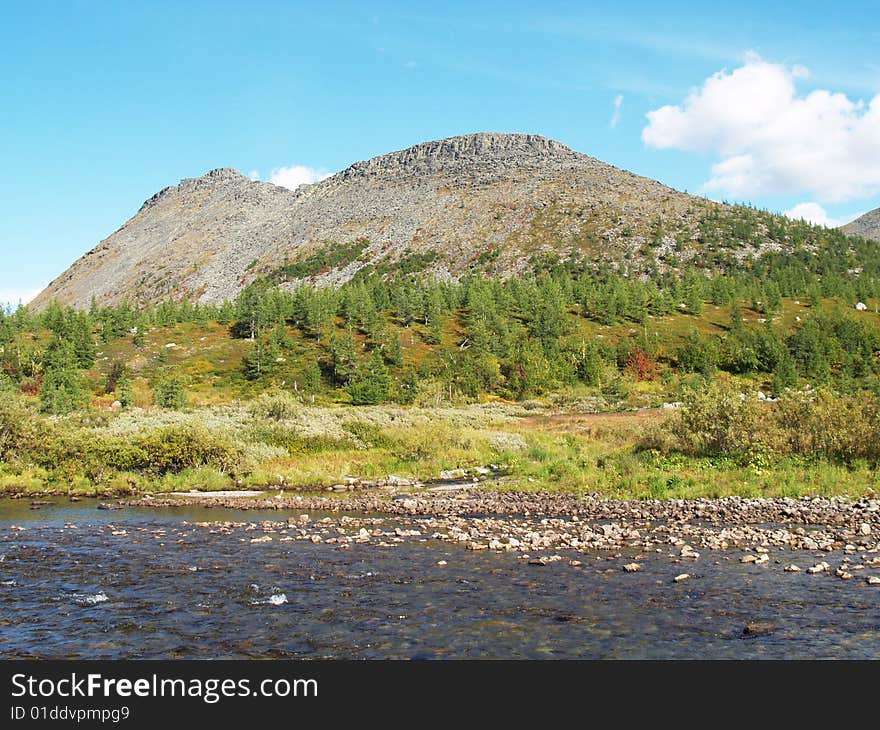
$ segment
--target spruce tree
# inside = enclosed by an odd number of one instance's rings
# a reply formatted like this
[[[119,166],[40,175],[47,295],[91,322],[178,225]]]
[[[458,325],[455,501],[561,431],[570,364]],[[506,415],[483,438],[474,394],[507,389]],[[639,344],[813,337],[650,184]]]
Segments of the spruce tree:
[[[70,341],[56,337],[48,347],[44,361],[45,372],[40,393],[40,409],[45,413],[60,415],[68,413],[83,405],[86,397],[81,385],[76,353],[73,345]]]

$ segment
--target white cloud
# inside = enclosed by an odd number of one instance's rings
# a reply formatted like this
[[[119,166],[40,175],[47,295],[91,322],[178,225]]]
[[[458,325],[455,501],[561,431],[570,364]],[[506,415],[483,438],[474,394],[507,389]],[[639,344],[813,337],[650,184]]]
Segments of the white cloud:
[[[38,288],[0,288],[0,307],[13,306],[15,309],[19,303],[27,304],[42,291],[42,287]]]
[[[814,202],[804,202],[796,205],[790,209],[784,212],[785,217],[795,220],[803,220],[816,225],[823,225],[830,228],[839,227],[848,223],[864,214],[860,213],[851,214],[842,218],[832,218],[822,206]]]
[[[296,165],[286,167],[280,167],[273,170],[270,177],[270,182],[277,185],[293,190],[304,184],[312,184],[328,178],[333,174],[322,168],[311,168],[306,166]]]
[[[255,181],[260,180],[260,175],[259,171],[255,170],[252,170],[248,175],[249,179],[250,179]]]
[[[613,113],[610,122],[610,127],[615,128],[620,120],[623,101],[624,98],[622,94],[618,94],[615,98],[613,104]]]
[[[837,219],[830,218],[826,210],[820,205],[814,202],[804,202],[796,205],[790,209],[784,212],[785,217],[795,220],[802,220],[817,225],[822,225],[828,227],[836,227],[844,223]]]
[[[822,202],[838,202],[866,197],[880,192],[880,94],[868,103],[826,90],[816,90],[802,96],[797,92],[797,82],[810,74],[804,67],[770,63],[750,53],[742,66],[731,71],[725,69],[708,78],[679,105],[665,106],[647,113],[648,123],[642,133],[642,141],[650,147],[716,154],[718,158],[703,189],[738,197],[806,192]]]

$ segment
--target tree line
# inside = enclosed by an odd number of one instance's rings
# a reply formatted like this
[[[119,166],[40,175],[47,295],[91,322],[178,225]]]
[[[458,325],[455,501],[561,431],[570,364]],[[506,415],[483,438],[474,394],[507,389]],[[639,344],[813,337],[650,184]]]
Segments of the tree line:
[[[853,302],[880,298],[880,245],[829,231],[823,246],[797,248],[791,253],[769,252],[709,274],[695,263],[682,271],[633,275],[624,268],[595,268],[545,255],[528,278],[488,279],[474,273],[452,283],[408,275],[363,275],[337,288],[283,287],[267,277],[249,284],[235,300],[216,305],[170,300],[142,308],[128,303],[79,311],[53,304],[39,314],[24,308],[0,313],[0,367],[5,381],[39,397],[44,412],[69,413],[88,399],[80,373],[94,366],[98,344],[128,337],[140,348],[149,329],[184,323],[227,325],[232,336],[253,342],[241,367],[248,380],[266,387],[293,379],[297,389],[313,393],[334,389],[346,392],[352,403],[413,402],[420,388],[429,381],[451,393],[474,399],[485,392],[515,399],[577,384],[611,389],[621,372],[641,381],[658,377],[665,368],[710,376],[719,369],[735,375],[768,374],[776,391],[795,386],[803,378],[849,391],[878,387],[880,341],[877,332],[855,313],[821,308],[823,299],[837,299],[851,310]],[[123,363],[111,363],[104,387],[127,406],[131,400],[131,374]],[[810,305],[809,315],[790,332],[773,321],[786,297]],[[694,326],[676,343],[654,332],[663,330],[662,320],[675,312],[692,316]],[[181,383],[172,378],[153,384],[158,404],[179,408],[186,397]],[[726,308],[730,314],[722,331],[708,335],[697,326],[707,304]],[[638,333],[615,337],[584,336],[581,319],[609,327],[628,325]],[[755,310],[764,322],[758,326],[744,323],[743,308]],[[302,359],[303,343],[317,356]]]

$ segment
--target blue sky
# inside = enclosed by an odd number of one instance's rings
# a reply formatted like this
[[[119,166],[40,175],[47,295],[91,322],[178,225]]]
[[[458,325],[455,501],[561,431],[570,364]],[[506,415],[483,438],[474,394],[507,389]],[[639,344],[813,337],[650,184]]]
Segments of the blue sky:
[[[880,9],[872,2],[849,2],[845,12],[830,12],[827,2],[736,2],[719,8],[705,2],[527,3],[506,2],[374,3],[252,2],[88,2],[4,2],[0,38],[0,152],[5,168],[0,180],[0,301],[19,298],[41,287],[134,214],[144,200],[165,186],[225,165],[269,179],[275,170],[295,166],[336,172],[355,161],[427,140],[476,131],[534,132],[555,138],[582,152],[686,190],[783,211],[807,204],[835,223],[880,205],[880,101],[870,104],[880,91]]]

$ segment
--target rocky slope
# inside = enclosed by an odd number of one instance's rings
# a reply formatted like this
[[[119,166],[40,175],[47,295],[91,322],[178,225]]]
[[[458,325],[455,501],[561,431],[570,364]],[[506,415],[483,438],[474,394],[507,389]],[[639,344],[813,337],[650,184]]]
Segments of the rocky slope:
[[[880,207],[865,214],[854,221],[841,227],[844,232],[850,235],[860,236],[880,241]]]
[[[154,301],[173,295],[211,303],[234,297],[246,283],[268,275],[285,286],[334,284],[347,280],[359,269],[421,271],[437,277],[457,277],[474,268],[496,275],[517,275],[545,253],[642,270],[647,266],[674,267],[700,254],[706,240],[700,229],[707,219],[736,215],[737,209],[714,204],[611,166],[538,135],[482,133],[434,141],[358,163],[323,181],[294,191],[250,179],[231,169],[219,169],[163,190],[146,202],[134,217],[58,277],[33,303],[38,310],[53,300],[86,308],[93,297],[100,304]],[[749,256],[769,244],[756,229],[747,243],[721,240],[712,249],[729,247]]]

